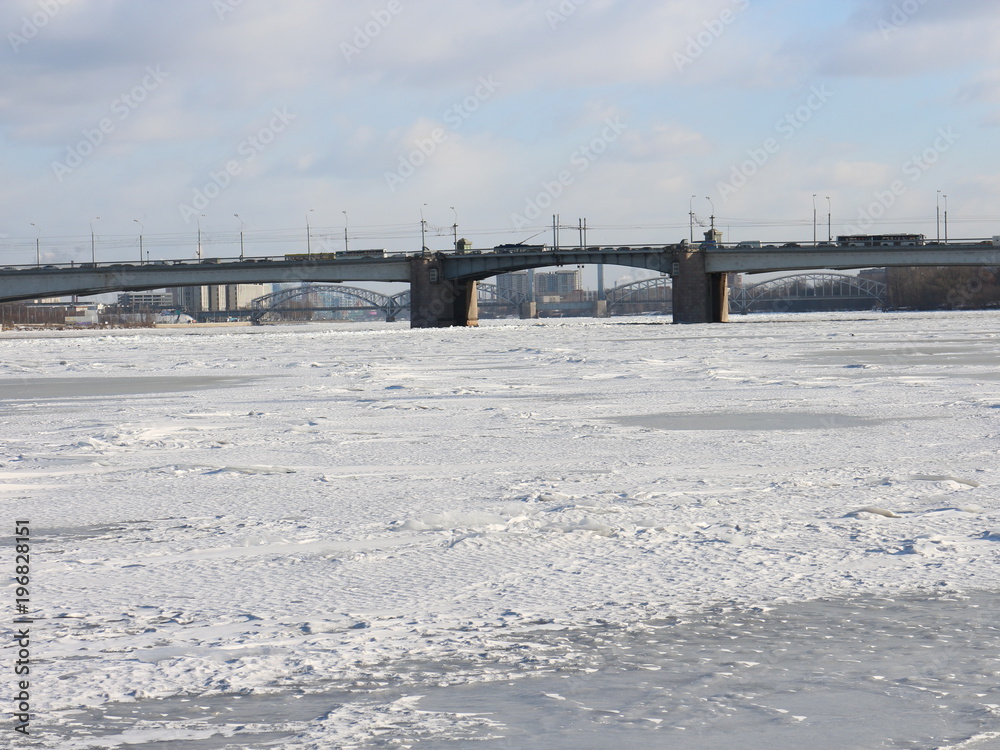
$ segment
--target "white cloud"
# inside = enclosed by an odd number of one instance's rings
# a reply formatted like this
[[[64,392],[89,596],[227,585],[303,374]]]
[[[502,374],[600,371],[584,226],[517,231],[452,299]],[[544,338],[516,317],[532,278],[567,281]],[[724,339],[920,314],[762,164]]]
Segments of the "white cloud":
[[[184,231],[175,207],[236,153],[242,140],[259,129],[274,108],[286,107],[299,118],[292,127],[248,165],[207,211],[207,223],[229,226],[236,211],[259,227],[286,225],[312,207],[332,225],[346,208],[369,223],[411,222],[419,206],[429,202],[447,220],[455,204],[465,226],[500,227],[613,118],[629,126],[547,211],[585,215],[595,224],[686,223],[689,196],[709,194],[734,161],[773,132],[774,121],[815,84],[831,80],[835,104],[819,113],[737,198],[740,213],[781,216],[804,195],[834,193],[841,204],[860,203],[941,125],[959,126],[964,140],[934,171],[939,184],[970,185],[994,168],[982,154],[991,152],[1000,88],[1000,21],[991,2],[927,3],[886,40],[877,25],[895,2],[858,0],[852,13],[794,3],[685,2],[656,0],[488,0],[464,4],[399,0],[401,10],[379,26],[390,0],[306,0],[284,5],[245,0],[220,19],[210,0],[176,0],[168,4],[97,0],[66,5],[27,45],[0,57],[0,162],[6,213],[0,231],[17,237],[29,230],[22,217],[36,217],[52,232],[80,232],[98,214],[105,232],[127,234],[141,213],[149,228]],[[63,183],[54,179],[51,165],[111,111],[117,98],[140,83],[148,66],[161,66],[169,75]],[[436,126],[446,128],[448,139],[395,194],[387,190],[384,174]],[[456,130],[444,121],[447,111],[471,95],[483,75],[502,84]],[[0,8],[0,30],[16,31],[39,6],[34,0],[13,0]],[[357,55],[344,55],[359,31],[369,37]],[[689,65],[679,66],[674,55],[690,52],[692,42],[699,52]],[[553,27],[548,11],[577,6]],[[987,202],[1000,194],[1000,187],[986,181]]]

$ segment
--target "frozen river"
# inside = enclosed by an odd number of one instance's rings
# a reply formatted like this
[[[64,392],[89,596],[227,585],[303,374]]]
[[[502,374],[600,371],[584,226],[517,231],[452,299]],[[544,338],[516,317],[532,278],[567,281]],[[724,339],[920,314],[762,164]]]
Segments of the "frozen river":
[[[751,316],[726,326],[669,326],[650,319],[490,323],[479,329],[411,330],[399,324],[0,335],[1,500],[9,522],[2,558],[13,574],[13,520],[31,521],[32,747],[209,750],[220,748],[646,748],[784,750],[1000,747],[1000,634],[994,607],[1000,587],[1000,315],[980,313],[936,314]]]

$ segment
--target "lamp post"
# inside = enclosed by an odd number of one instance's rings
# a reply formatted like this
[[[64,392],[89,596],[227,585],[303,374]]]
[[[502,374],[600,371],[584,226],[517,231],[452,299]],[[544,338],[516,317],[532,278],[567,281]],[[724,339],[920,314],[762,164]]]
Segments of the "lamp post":
[[[96,242],[93,224],[94,221],[100,220],[100,217],[95,217],[90,223],[91,230],[92,250],[92,261],[96,266]]]
[[[941,190],[937,190],[936,211],[936,218],[937,240],[939,244],[941,240],[940,212],[940,208]]]
[[[40,266],[40,229],[35,223],[31,223],[31,226],[35,227],[38,232],[38,236],[36,238],[36,266]]]
[[[832,242],[832,203],[831,199],[828,195],[826,198],[828,202],[828,242]]]
[[[693,243],[694,241],[693,231],[694,221],[693,200],[698,196],[692,195],[689,200],[689,224],[690,242]]]
[[[142,223],[137,219],[132,219],[135,223],[139,224],[140,228],[139,243],[139,264],[142,265],[143,261],[143,239],[144,227]]]
[[[200,224],[200,218],[204,218],[206,215],[199,215],[197,222],[198,226],[197,249],[197,258],[200,263],[202,256],[202,232]]]
[[[946,194],[942,196],[944,200],[944,241],[947,245],[949,236],[948,233],[948,203],[947,201],[948,197]]]
[[[245,223],[239,215],[234,213],[234,216],[239,219],[241,223],[240,238],[240,261],[243,261],[244,257],[244,233]]]
[[[428,253],[428,249],[426,245],[426,223],[423,212],[423,207],[425,207],[429,204],[424,203],[420,209],[421,225],[421,235],[422,253],[424,254]]]
[[[345,253],[348,252],[348,235],[349,219],[347,210],[341,210],[345,218],[344,239],[345,249]]]
[[[457,215],[457,211],[454,206],[450,207],[454,214],[453,235],[454,249],[457,250],[458,248]]]
[[[311,235],[309,219],[309,214],[315,210],[310,208],[305,214],[307,233],[307,255],[311,255]]]
[[[711,208],[710,227],[714,238],[714,234],[715,226],[714,222],[715,220],[715,212],[714,203],[710,197],[706,196],[706,200],[708,200],[710,204]]]
[[[817,194],[812,194],[813,210],[813,246],[815,247],[817,243],[817,213],[816,200]]]

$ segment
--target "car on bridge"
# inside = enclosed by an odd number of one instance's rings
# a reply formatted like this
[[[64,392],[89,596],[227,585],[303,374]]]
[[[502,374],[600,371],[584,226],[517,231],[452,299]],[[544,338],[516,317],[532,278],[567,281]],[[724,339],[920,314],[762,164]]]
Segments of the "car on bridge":
[[[883,235],[843,235],[837,237],[837,244],[843,247],[870,247],[893,246],[924,246],[926,238],[923,234],[885,234]]]
[[[496,253],[519,253],[544,252],[548,250],[547,245],[528,245],[521,243],[509,243],[495,246],[492,250]]]

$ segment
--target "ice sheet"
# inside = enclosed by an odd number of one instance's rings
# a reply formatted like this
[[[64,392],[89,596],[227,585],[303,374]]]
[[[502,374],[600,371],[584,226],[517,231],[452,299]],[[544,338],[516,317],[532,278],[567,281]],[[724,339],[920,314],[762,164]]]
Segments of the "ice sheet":
[[[353,747],[488,742],[526,748],[518,729],[533,719],[467,713],[443,696],[585,672],[591,649],[550,635],[605,627],[620,633],[670,617],[711,618],[763,608],[903,597],[907,601],[1000,592],[1000,518],[997,467],[1000,448],[1000,343],[995,314],[751,316],[728,326],[671,326],[640,320],[501,322],[479,328],[411,331],[402,324],[334,325],[29,336],[1,334],[0,384],[25,394],[0,403],[5,423],[0,470],[0,503],[8,519],[30,517],[34,536],[33,599],[40,669],[33,677],[38,747],[210,747]],[[742,715],[739,696],[717,698],[740,748],[775,748],[772,734],[816,726],[776,714]],[[941,743],[976,749],[998,730],[994,695],[986,689],[964,692],[962,736],[942,736]],[[266,720],[224,719],[235,697],[279,701]],[[606,683],[591,677],[587,691],[626,690],[635,675],[626,671]],[[53,401],[45,395],[78,379],[88,397]],[[835,697],[854,689],[850,670],[824,683]],[[143,379],[199,384],[193,389],[133,387]],[[668,746],[687,731],[651,717]],[[685,430],[663,429],[663,415],[683,415]],[[328,707],[316,697],[335,689],[351,692]],[[850,723],[880,721],[874,702]],[[189,716],[177,710],[185,700],[210,706]],[[285,701],[299,701],[309,711],[280,714]],[[952,689],[977,684],[958,670]],[[517,708],[499,689],[498,707]],[[983,638],[983,660],[996,650]]]

